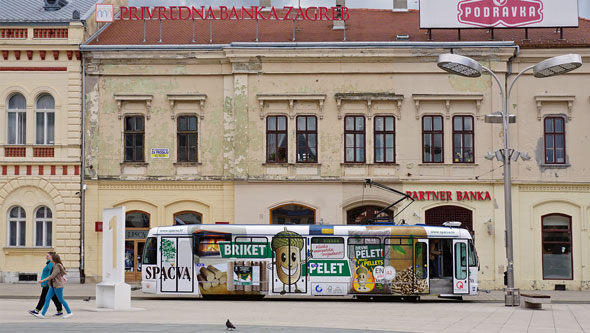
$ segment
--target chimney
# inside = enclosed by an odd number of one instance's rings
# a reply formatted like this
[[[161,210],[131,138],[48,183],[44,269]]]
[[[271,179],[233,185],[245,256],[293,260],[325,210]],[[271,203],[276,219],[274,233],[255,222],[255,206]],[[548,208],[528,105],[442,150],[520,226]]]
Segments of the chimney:
[[[345,21],[341,20],[342,16],[342,7],[345,7],[345,0],[336,0],[336,5],[338,12],[336,16],[336,18],[333,22],[333,30],[345,30]]]
[[[393,0],[393,11],[402,11],[407,12],[408,10],[408,0]]]
[[[47,11],[55,11],[59,10],[69,4],[67,0],[44,0],[44,10]]]

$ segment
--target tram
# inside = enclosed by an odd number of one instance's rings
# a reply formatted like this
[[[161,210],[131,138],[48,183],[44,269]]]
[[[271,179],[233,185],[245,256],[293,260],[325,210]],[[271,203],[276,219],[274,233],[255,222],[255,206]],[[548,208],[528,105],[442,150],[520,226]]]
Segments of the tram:
[[[142,289],[144,293],[163,294],[187,294],[206,297],[216,295],[247,295],[287,297],[296,295],[317,296],[371,296],[409,296],[417,298],[423,295],[438,295],[442,297],[457,297],[478,294],[478,259],[470,231],[459,227],[459,222],[450,222],[443,226],[376,224],[366,225],[183,225],[153,228],[149,231],[142,259]]]

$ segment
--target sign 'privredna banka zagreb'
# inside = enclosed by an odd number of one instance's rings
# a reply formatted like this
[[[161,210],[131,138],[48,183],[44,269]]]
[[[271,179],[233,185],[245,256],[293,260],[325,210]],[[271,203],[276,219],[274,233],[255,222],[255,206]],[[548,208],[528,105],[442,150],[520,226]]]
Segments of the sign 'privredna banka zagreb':
[[[511,28],[560,27],[578,27],[578,13],[577,0],[420,0],[420,28],[427,28]]]
[[[134,7],[128,6],[120,6],[120,15],[115,19],[120,20],[276,20],[280,21],[295,20],[318,21],[331,21],[338,20],[345,21],[349,19],[350,15],[347,7],[306,7],[306,8],[286,6],[282,8],[253,6],[251,7],[231,7],[221,6],[217,8],[209,6],[209,7],[202,6],[198,7],[178,6]]]

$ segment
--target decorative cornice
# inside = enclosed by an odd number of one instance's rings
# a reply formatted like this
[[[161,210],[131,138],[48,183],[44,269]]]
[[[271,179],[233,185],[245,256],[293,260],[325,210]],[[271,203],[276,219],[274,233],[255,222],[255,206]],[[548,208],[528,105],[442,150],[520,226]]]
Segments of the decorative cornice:
[[[257,97],[259,103],[260,111],[260,119],[264,119],[264,106],[265,102],[269,102],[284,101],[289,103],[289,117],[294,120],[295,114],[295,102],[300,101],[317,101],[319,105],[319,118],[323,120],[324,103],[326,98],[326,94],[317,94],[295,93],[290,94],[258,94]]]
[[[398,120],[402,119],[401,118],[401,106],[405,95],[400,95],[393,93],[336,93],[335,96],[337,104],[338,112],[338,119],[342,119],[342,101],[365,101],[367,104],[367,116],[369,120],[372,118],[373,104],[374,101],[386,101],[395,102],[397,112],[395,115]]]
[[[199,190],[218,191],[223,190],[223,185],[219,185],[187,184],[172,184],[168,183],[162,184],[140,184],[125,182],[127,183],[115,184],[98,184],[99,190]]]
[[[420,106],[421,102],[428,101],[434,101],[443,102],[446,112],[446,118],[450,120],[450,110],[452,101],[470,101],[475,102],[476,112],[476,118],[479,119],[482,117],[479,114],[484,96],[483,94],[474,94],[471,93],[467,94],[413,94],[412,97],[414,101],[415,105],[416,113],[416,119],[420,119]]]
[[[115,94],[114,96],[117,104],[118,116],[119,119],[122,119],[122,110],[123,102],[128,101],[126,102],[140,101],[145,102],[147,111],[146,118],[149,120],[151,116],[151,104],[153,99],[153,95],[139,94],[127,94],[121,93],[123,94]]]
[[[590,185],[520,185],[518,189],[522,192],[590,192]]]
[[[541,113],[543,105],[543,103],[547,103],[562,102],[567,103],[568,111],[568,120],[571,120],[571,116],[573,108],[573,104],[575,100],[575,95],[570,95],[561,94],[557,95],[535,95],[535,100],[537,107],[537,113],[538,113],[537,117],[539,121],[542,119]]]
[[[207,99],[207,94],[168,94],[167,97],[170,104],[171,110],[171,119],[175,120],[175,107],[178,102],[199,102],[199,115],[200,119],[204,119],[204,111],[205,103]]]

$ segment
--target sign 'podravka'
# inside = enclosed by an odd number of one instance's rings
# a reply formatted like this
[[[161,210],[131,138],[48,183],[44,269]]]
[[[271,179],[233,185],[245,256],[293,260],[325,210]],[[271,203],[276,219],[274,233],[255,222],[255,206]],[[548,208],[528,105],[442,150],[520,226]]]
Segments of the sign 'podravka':
[[[420,28],[513,28],[558,27],[578,27],[578,9],[577,0],[420,0]]]
[[[306,7],[306,8],[286,6],[282,8],[253,6],[249,7],[221,6],[219,8],[202,6],[198,7],[190,6],[166,6],[144,7],[120,6],[120,15],[114,19],[121,20],[270,20],[287,21],[295,20],[318,21],[331,21],[338,20],[345,21],[350,18],[348,7]]]

